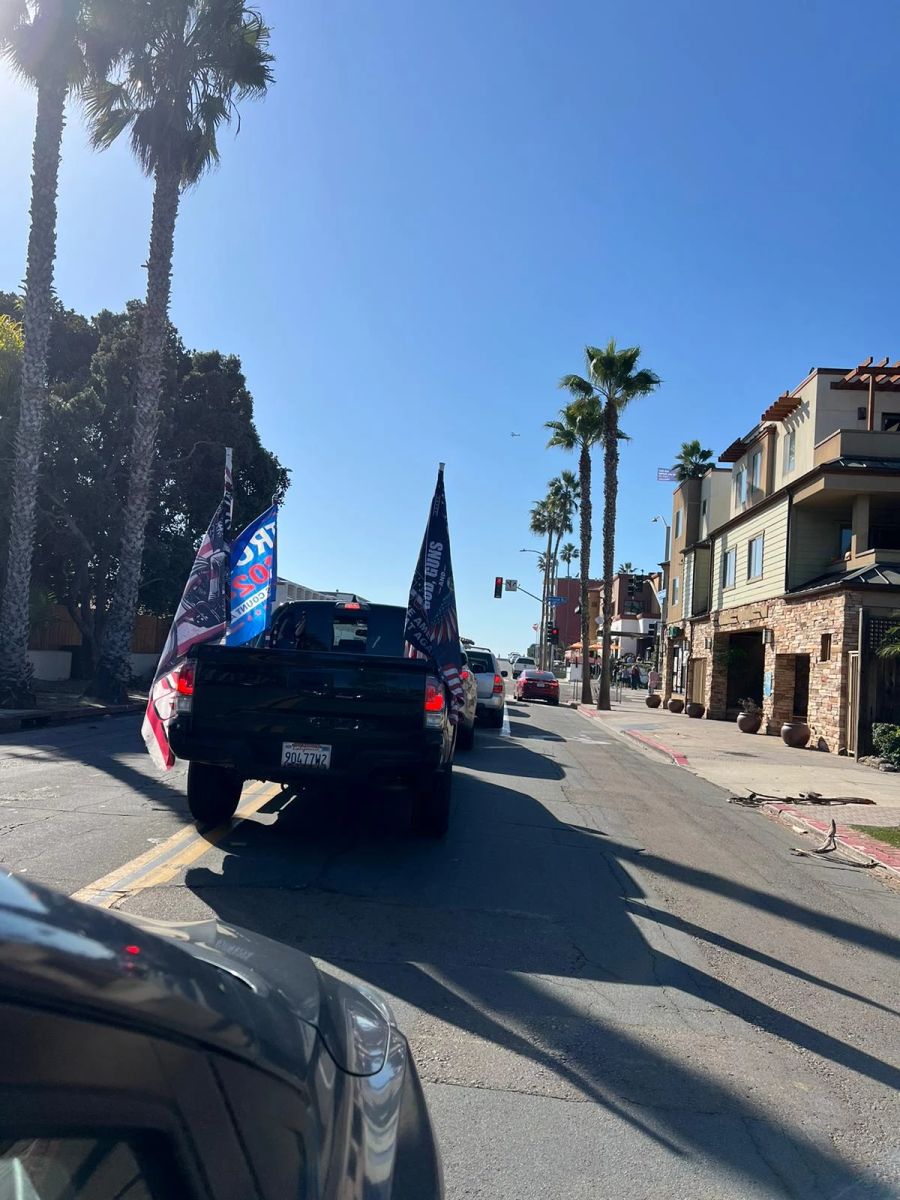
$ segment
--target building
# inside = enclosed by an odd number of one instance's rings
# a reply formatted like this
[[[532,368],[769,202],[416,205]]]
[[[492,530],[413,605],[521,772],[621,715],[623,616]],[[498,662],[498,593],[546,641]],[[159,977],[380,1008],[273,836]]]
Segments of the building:
[[[614,656],[623,657],[631,654],[642,660],[652,657],[659,621],[661,617],[656,577],[620,572],[613,577],[612,631],[612,650]],[[603,584],[602,580],[591,587],[589,594],[591,626],[599,640],[602,630]]]
[[[900,665],[875,653],[900,605],[900,364],[872,366],[871,360],[854,369],[815,367],[796,388],[777,397],[747,434],[736,439],[719,458],[730,467],[678,485],[673,500],[673,528],[669,561],[663,675],[665,696],[678,692],[705,706],[708,717],[731,718],[747,696],[762,704],[768,732],[778,732],[783,721],[803,718],[812,728],[812,743],[822,749],[858,753],[868,750],[869,729],[874,721],[900,722]]]
[[[557,595],[563,598],[563,603],[555,607],[553,614],[553,621],[559,631],[559,647],[566,648],[581,641],[580,589],[581,585],[580,578],[573,576],[557,578],[555,590]],[[599,586],[599,580],[589,580],[589,597],[591,589]]]

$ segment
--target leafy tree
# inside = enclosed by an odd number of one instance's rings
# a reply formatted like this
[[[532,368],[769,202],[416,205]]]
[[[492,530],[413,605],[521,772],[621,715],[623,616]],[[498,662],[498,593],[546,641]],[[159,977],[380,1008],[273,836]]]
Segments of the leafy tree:
[[[159,421],[171,281],[174,232],[181,196],[218,161],[217,131],[235,117],[239,100],[264,96],[272,80],[269,32],[260,15],[240,0],[120,0],[127,15],[131,36],[112,76],[88,86],[85,103],[94,147],[108,148],[125,130],[130,130],[131,146],[144,172],[154,180],[147,286],[135,396],[129,479],[115,588],[92,691],[103,699],[119,699],[124,693],[129,676],[128,651],[135,618],[151,494],[152,465]]]
[[[617,507],[619,447],[619,416],[633,399],[649,394],[659,386],[660,380],[654,372],[636,367],[641,353],[639,347],[619,349],[612,338],[604,348],[585,347],[586,378],[575,375],[565,376],[561,384],[580,400],[598,409],[603,418],[604,472],[602,654],[600,682],[597,708],[610,710],[610,665],[615,535]]]
[[[576,543],[568,542],[561,549],[559,559],[566,565],[567,571],[567,579],[571,577],[571,572],[570,570],[572,562],[578,559],[579,555]]]
[[[560,411],[560,419],[546,423],[546,428],[552,432],[547,447],[558,447],[579,454],[580,561],[581,565],[580,592],[582,663],[582,703],[592,703],[591,681],[588,667],[592,633],[589,618],[589,588],[591,545],[592,498],[591,494],[592,448],[602,440],[605,426],[602,409],[588,400],[579,398],[572,401]],[[568,381],[575,377],[565,376],[559,385],[571,392],[572,388]]]
[[[676,461],[672,468],[679,482],[692,478],[702,477],[712,466],[713,452],[708,449],[703,449],[699,440],[695,439],[683,442]]]
[[[84,0],[5,0],[0,9],[0,52],[16,73],[36,90],[37,100],[33,148],[30,220],[22,313],[24,341],[19,400],[8,502],[9,524],[7,535],[5,580],[0,606],[0,705],[28,706],[34,703],[31,668],[26,655],[29,631],[28,600],[35,544],[37,484],[47,398],[49,341],[54,307],[53,285],[56,239],[58,178],[67,95],[85,81],[87,52],[97,63],[106,65],[115,54],[105,23],[87,20],[92,6]]]
[[[40,534],[35,576],[65,605],[83,636],[85,671],[95,668],[116,576],[124,508],[129,486],[133,398],[141,338],[142,306],[133,301],[125,313],[101,312],[92,323],[97,345],[81,387],[65,398],[54,397],[40,490]],[[137,608],[164,616],[174,611],[198,543],[221,494],[224,444],[235,448],[236,522],[245,523],[287,489],[287,474],[274,457],[261,446],[253,421],[253,404],[237,357],[214,352],[188,352],[173,328],[168,325],[164,357],[160,432],[151,463],[152,496]]]

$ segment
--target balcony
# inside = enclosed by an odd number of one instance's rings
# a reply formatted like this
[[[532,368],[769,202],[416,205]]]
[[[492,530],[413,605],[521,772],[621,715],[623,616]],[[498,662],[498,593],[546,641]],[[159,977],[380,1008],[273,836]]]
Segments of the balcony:
[[[814,449],[814,466],[819,466],[840,459],[896,459],[900,470],[900,433],[875,431],[843,429],[836,432],[816,445]]]

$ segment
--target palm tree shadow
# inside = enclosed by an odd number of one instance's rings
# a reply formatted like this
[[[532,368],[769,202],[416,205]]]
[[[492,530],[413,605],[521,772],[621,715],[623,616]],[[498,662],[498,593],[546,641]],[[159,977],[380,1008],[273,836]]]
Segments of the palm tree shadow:
[[[650,1036],[638,1036],[621,1016],[633,1004],[665,1009],[679,1029],[711,1006],[890,1088],[900,1086],[900,1073],[871,1056],[730,986],[644,937],[635,916],[656,921],[666,947],[673,937],[705,936],[698,927],[677,928],[678,919],[650,907],[628,867],[633,860],[745,904],[770,906],[771,897],[725,879],[650,855],[554,816],[540,803],[503,785],[470,776],[458,791],[451,834],[444,843],[421,843],[407,836],[402,803],[379,808],[375,795],[331,807],[308,798],[269,817],[270,825],[245,821],[225,843],[221,874],[205,868],[189,870],[185,883],[220,916],[331,962],[413,1009],[409,1020],[463,1032],[464,1045],[494,1047],[502,1073],[512,1061],[550,1077],[559,1096],[591,1100],[674,1157],[700,1157],[754,1186],[797,1197],[863,1197],[886,1200],[895,1193],[809,1136],[801,1125],[763,1107]],[[544,757],[520,746],[515,753],[518,775],[541,778]],[[834,919],[785,903],[791,919],[835,931]],[[429,1039],[412,1029],[413,1046],[429,1078]],[[841,922],[838,937],[855,941],[861,932],[852,922]],[[791,975],[792,967],[772,957],[766,965]],[[458,1082],[468,1082],[469,1064]]]

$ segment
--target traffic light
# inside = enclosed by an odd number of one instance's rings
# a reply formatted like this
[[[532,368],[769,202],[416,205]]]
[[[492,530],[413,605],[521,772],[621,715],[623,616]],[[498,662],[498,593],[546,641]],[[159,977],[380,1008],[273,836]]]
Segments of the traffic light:
[[[552,646],[559,646],[559,631],[558,627],[554,625],[549,628],[548,635],[548,643]]]
[[[495,577],[494,594],[494,598],[498,599],[502,598],[503,588],[503,577],[499,576]]]

